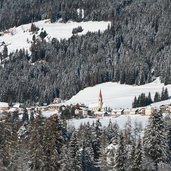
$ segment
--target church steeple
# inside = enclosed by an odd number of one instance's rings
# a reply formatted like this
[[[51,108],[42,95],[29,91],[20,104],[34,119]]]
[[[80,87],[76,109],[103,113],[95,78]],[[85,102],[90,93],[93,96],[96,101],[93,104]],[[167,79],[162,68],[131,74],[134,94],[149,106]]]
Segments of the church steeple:
[[[103,99],[101,90],[100,88],[99,97],[99,111],[102,111],[103,101]]]

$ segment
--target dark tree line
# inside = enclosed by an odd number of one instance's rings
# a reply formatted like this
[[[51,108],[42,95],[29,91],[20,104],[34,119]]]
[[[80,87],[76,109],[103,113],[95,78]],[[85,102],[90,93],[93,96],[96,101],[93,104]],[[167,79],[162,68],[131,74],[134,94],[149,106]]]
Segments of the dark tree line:
[[[135,97],[133,102],[132,105],[133,108],[146,106],[152,104],[150,103],[154,103],[153,102],[151,98],[151,93],[149,93],[147,97],[144,92],[143,94],[142,92],[142,94],[137,97],[139,98]]]
[[[119,12],[120,10],[130,4],[132,0],[125,0],[119,1],[121,0],[112,1],[112,0],[101,2],[103,1],[97,0],[61,0],[55,1],[57,0],[51,0],[49,3],[49,0],[36,0],[32,1],[24,0],[15,0],[7,1],[1,0],[0,3],[0,30],[23,24],[29,23],[40,20],[47,19],[51,18],[51,22],[54,22],[62,18],[62,22],[67,22],[69,20],[78,21],[78,22],[82,21],[93,20],[109,20],[112,16],[115,11]],[[84,11],[83,13],[81,12]]]
[[[156,92],[154,96],[154,100],[152,100],[150,91],[147,97],[145,94],[146,93],[143,93],[137,97],[135,97],[133,102],[132,105],[133,108],[146,106],[149,105],[154,102],[157,102],[169,99],[169,95],[168,90],[167,88],[162,88],[162,92],[160,92],[162,93]]]

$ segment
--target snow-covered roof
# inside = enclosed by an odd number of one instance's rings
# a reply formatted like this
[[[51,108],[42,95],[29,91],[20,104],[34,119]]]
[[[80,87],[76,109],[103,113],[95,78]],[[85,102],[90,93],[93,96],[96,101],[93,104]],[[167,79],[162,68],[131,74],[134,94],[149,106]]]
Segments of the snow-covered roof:
[[[93,103],[91,104],[87,107],[92,108],[99,107],[99,104],[97,103]],[[105,103],[102,105],[102,109],[103,108],[107,107]]]
[[[20,108],[21,104],[22,103],[16,103],[12,106],[15,108]]]
[[[80,107],[81,110],[88,110],[88,107]]]
[[[111,111],[116,112],[121,112],[125,109],[114,109]]]
[[[55,114],[57,114],[59,117],[60,113],[57,111],[44,111],[43,110],[42,115],[47,118]]]
[[[132,110],[130,108],[126,108],[125,110],[124,108],[124,112],[130,112]]]
[[[95,104],[91,104],[90,103],[89,108],[91,108],[99,107],[99,104],[97,103],[93,103]]]
[[[63,103],[54,103],[47,106],[52,107],[59,107],[64,105],[65,106],[67,104]]]
[[[150,105],[145,108],[146,109],[153,109],[154,107]]]
[[[12,112],[18,111],[17,110],[17,108],[13,108],[15,107],[11,108],[7,111]]]
[[[104,114],[104,111],[96,111],[95,114],[98,115]]]
[[[9,107],[8,103],[4,102],[0,102],[0,108],[8,108]]]
[[[117,149],[118,145],[115,145],[111,144],[107,146],[106,149],[108,150]]]

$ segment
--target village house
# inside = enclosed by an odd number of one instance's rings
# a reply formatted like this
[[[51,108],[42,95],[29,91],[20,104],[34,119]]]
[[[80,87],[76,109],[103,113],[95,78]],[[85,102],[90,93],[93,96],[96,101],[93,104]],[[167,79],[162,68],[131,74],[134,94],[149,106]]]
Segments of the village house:
[[[4,36],[6,34],[10,34],[11,32],[7,30],[3,32],[0,32],[0,36]]]
[[[166,108],[165,113],[171,113],[171,104],[169,104]]]
[[[130,115],[140,114],[139,113],[139,109],[133,108],[131,109],[130,110]]]
[[[145,115],[146,109],[146,107],[141,107],[143,108],[138,109],[137,114],[144,115]]]
[[[4,32],[0,32],[0,36],[4,36]]]
[[[47,111],[48,110],[48,106],[37,106],[35,109],[35,111],[42,111],[40,112]]]
[[[145,115],[149,116],[154,112],[154,108],[151,106],[149,106],[145,108]]]
[[[1,113],[5,112],[9,110],[9,104],[5,102],[0,102],[0,113]]]
[[[99,106],[98,103],[93,103],[95,104],[90,104],[89,107],[90,110],[94,112],[98,111],[99,110]]]
[[[123,114],[124,110],[125,109],[119,108],[121,109],[113,109],[111,115],[115,117]]]
[[[130,110],[131,109],[127,108],[123,110],[123,114],[125,115],[129,115],[130,114]]]
[[[167,109],[168,106],[166,105],[161,105],[160,108],[161,112],[163,112],[164,113]]]
[[[95,111],[97,112],[94,112],[94,117],[99,118],[105,117],[104,116],[104,112],[99,111]]]
[[[54,98],[53,101],[53,103],[58,104],[62,102],[62,99],[60,98]]]
[[[77,105],[73,106],[75,109],[75,115],[78,117],[85,117],[83,118],[87,117],[90,112],[90,111],[87,106],[86,106],[83,104],[75,104]]]
[[[47,106],[48,110],[58,110],[59,112],[60,109],[65,110],[66,106],[64,105],[66,104],[60,103],[56,104],[51,104]]]

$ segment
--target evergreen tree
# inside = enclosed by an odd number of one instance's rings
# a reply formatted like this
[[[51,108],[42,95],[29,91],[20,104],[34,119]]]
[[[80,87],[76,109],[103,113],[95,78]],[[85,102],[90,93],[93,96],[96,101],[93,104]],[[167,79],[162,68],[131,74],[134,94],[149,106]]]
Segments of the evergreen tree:
[[[12,114],[11,118],[12,122],[17,122],[19,119],[19,114],[18,110],[15,110]]]
[[[5,122],[0,122],[1,133],[0,140],[0,159],[0,167],[3,171],[10,170],[17,170],[17,153],[16,149],[17,145],[17,124],[15,124],[9,120],[5,120]]]
[[[107,136],[105,131],[103,129],[101,136],[100,141],[101,139],[100,146],[100,155],[98,161],[98,165],[99,165],[101,170],[104,171],[108,171],[108,166],[107,159],[106,148],[108,144]]]
[[[77,131],[73,132],[69,145],[68,158],[69,156],[68,167],[67,165],[68,169],[69,170],[74,170],[81,171],[81,164],[79,152],[79,146],[77,136],[77,132],[75,132]]]
[[[164,123],[161,111],[157,112],[156,110],[151,116],[149,119],[149,123],[145,131],[144,140],[144,148],[146,157],[147,157],[153,161],[155,165],[155,170],[157,170],[159,161],[160,162],[164,162],[165,164],[168,160],[168,156],[169,156],[168,152],[168,148],[166,136],[165,131]]]
[[[154,98],[154,102],[159,102],[161,99],[160,94],[157,92],[156,91]]]
[[[137,101],[137,97],[135,95],[134,100],[132,104],[132,108],[134,108],[138,107]]]
[[[165,90],[163,86],[161,94],[161,100],[165,100],[169,99],[168,89],[166,87]]]
[[[119,127],[117,123],[115,121],[113,124],[111,120],[109,120],[109,123],[107,129],[106,127],[106,132],[108,139],[109,143],[112,143],[114,140],[116,142],[118,138],[119,134]]]
[[[5,44],[3,51],[3,59],[7,58],[8,56],[8,49],[6,45]]]
[[[22,122],[28,122],[29,118],[27,109],[25,107],[24,110],[22,118]]]
[[[44,38],[48,35],[46,31],[41,31],[40,35],[39,35],[42,41],[43,41]]]
[[[93,166],[95,165],[94,162],[94,156],[93,149],[90,145],[90,147],[86,147],[85,143],[86,144],[83,140],[82,148],[80,156],[81,156],[81,161],[82,169],[80,170],[85,171],[93,171],[95,167]]]
[[[165,100],[169,99],[169,95],[168,90],[169,89],[165,88],[164,95],[164,100]]]
[[[164,100],[165,98],[165,90],[163,86],[161,94],[161,100]]]
[[[97,120],[94,126],[92,125],[94,130],[94,134],[92,138],[92,145],[94,152],[94,156],[95,162],[98,162],[98,160],[100,156],[100,144],[101,130],[101,122],[98,120]]]
[[[43,145],[45,156],[44,154],[43,159],[44,165],[43,170],[47,170],[56,171],[58,170],[60,166],[59,159],[59,153],[57,147],[58,144],[57,141],[59,137],[57,136],[60,136],[56,134],[57,129],[54,128],[57,127],[57,122],[50,118],[51,119],[48,119],[45,125],[45,131],[43,137]]]
[[[33,170],[37,171],[41,170],[43,171],[44,165],[44,159],[43,159],[45,155],[44,151],[43,142],[43,138],[44,130],[43,121],[41,117],[39,115],[35,120],[33,124],[32,123],[32,128],[30,138],[30,150],[29,148],[30,154],[30,168]]]
[[[144,161],[143,151],[142,147],[141,138],[139,137],[138,143],[136,147],[133,156],[134,154],[132,162],[132,171],[143,171],[144,167],[143,169],[143,159]]]
[[[30,122],[32,123],[33,122],[35,118],[34,117],[34,113],[35,112],[31,111],[30,116]]]
[[[117,149],[115,159],[115,169],[118,171],[125,171],[127,170],[126,163],[127,159],[126,146],[124,137],[122,131],[121,132],[119,136],[118,148]]]
[[[147,98],[147,105],[151,105],[149,104],[153,103],[151,96],[151,95],[150,91]]]

